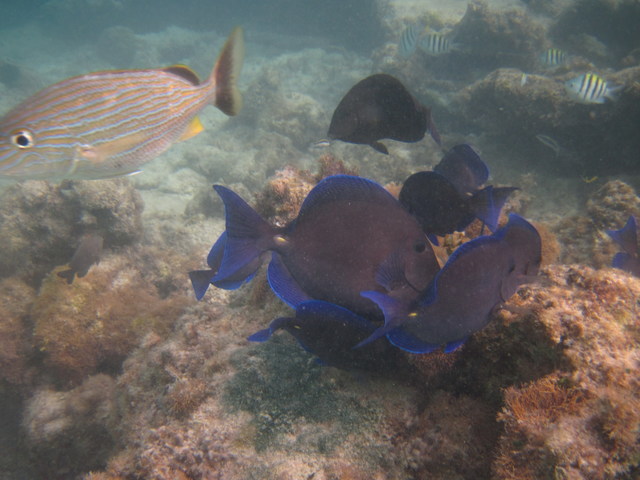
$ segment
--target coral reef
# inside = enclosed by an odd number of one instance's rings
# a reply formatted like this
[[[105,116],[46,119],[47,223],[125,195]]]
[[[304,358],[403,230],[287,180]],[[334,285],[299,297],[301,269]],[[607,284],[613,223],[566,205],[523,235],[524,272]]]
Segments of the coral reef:
[[[505,403],[499,418],[504,423],[505,431],[501,438],[494,470],[496,477],[505,479],[572,478],[619,478],[638,469],[640,454],[640,385],[636,373],[640,364],[639,331],[637,319],[637,300],[640,294],[640,281],[612,270],[595,271],[586,267],[564,266],[545,271],[550,284],[547,288],[537,288],[532,293],[534,301],[531,316],[547,330],[550,339],[560,348],[568,364],[556,372],[523,385],[508,388],[505,393]]]

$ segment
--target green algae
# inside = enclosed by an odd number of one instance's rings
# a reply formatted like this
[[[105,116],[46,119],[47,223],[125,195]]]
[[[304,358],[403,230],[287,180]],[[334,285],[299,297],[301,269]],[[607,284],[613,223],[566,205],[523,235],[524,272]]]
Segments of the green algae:
[[[276,336],[268,342],[237,353],[231,360],[237,372],[227,384],[223,397],[224,402],[230,411],[244,410],[253,414],[254,446],[259,452],[269,447],[284,447],[302,452],[329,454],[352,434],[373,429],[381,415],[379,409],[370,401],[361,398],[348,388],[339,389],[333,381],[328,368],[318,365],[312,356],[284,336]]]

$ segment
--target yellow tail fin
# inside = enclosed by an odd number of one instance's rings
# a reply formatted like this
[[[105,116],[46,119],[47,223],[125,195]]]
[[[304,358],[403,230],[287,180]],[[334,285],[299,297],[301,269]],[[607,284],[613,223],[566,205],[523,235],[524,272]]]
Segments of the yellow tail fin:
[[[242,28],[236,27],[229,36],[217,60],[212,72],[210,80],[214,82],[215,88],[215,95],[214,104],[224,113],[231,116],[236,115],[240,110],[242,106],[242,98],[236,84],[241,70],[244,56],[244,41]]]

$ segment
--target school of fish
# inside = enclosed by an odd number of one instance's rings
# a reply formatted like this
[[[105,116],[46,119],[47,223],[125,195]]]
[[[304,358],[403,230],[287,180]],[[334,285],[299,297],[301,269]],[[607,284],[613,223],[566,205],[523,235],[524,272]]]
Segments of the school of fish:
[[[295,337],[303,348],[316,355],[321,363],[344,368],[354,367],[386,338],[387,344],[412,353],[427,353],[441,348],[448,353],[462,345],[468,337],[485,326],[494,312],[522,286],[535,278],[541,262],[541,241],[537,230],[523,218],[512,214],[507,224],[498,229],[498,218],[505,199],[515,189],[511,187],[482,187],[489,177],[489,169],[471,145],[461,144],[452,148],[432,172],[419,172],[406,179],[399,201],[378,184],[365,178],[346,175],[329,176],[319,182],[305,198],[297,218],[284,227],[270,225],[238,195],[220,184],[213,187],[224,203],[226,228],[212,247],[207,259],[208,269],[191,271],[189,275],[197,298],[201,300],[210,285],[225,289],[235,289],[252,279],[262,264],[268,262],[267,280],[274,293],[295,311],[293,316],[277,318],[266,328],[251,335],[248,340],[262,342],[281,329]],[[442,266],[434,250],[438,236],[464,229],[476,217],[494,231],[461,245]],[[412,179],[421,173],[447,184],[452,195],[419,195],[433,185],[413,184]],[[441,212],[446,231],[441,223],[424,218],[426,212]]]
[[[416,172],[406,179],[397,198],[371,179],[340,174],[324,178],[307,194],[296,219],[283,227],[269,224],[243,199],[224,185],[213,185],[225,208],[225,230],[210,248],[206,269],[188,272],[197,300],[202,299],[210,285],[233,290],[252,280],[262,265],[268,263],[267,280],[274,293],[293,310],[293,316],[276,318],[267,327],[248,337],[249,341],[267,341],[277,330],[286,330],[323,363],[348,368],[358,364],[364,353],[385,344],[411,353],[452,352],[491,321],[492,315],[523,285],[535,280],[541,261],[541,239],[533,224],[512,213],[506,224],[499,226],[499,215],[508,196],[518,188],[486,185],[490,171],[476,149],[465,143],[450,148],[433,171]],[[62,80],[25,100],[0,118],[0,179],[102,179],[138,173],[141,167],[181,140],[186,140],[203,131],[198,115],[208,104],[231,116],[239,113],[243,101],[237,86],[244,55],[243,31],[236,27],[228,37],[208,78],[203,81],[186,65],[144,70],[103,71]],[[421,141],[427,132],[439,146],[443,143],[429,108],[421,104],[397,78],[380,72],[360,80],[346,93],[334,110],[323,147],[336,140],[369,146],[383,154],[390,153],[382,138],[411,143]],[[431,56],[451,54],[460,48],[449,34],[431,31],[416,23],[406,26],[400,37],[398,53],[407,60],[418,50]],[[615,99],[620,86],[612,86],[597,73],[587,72],[564,83],[568,98],[579,103],[596,104]],[[606,232],[623,250],[614,257],[613,266],[640,276],[636,218],[631,217],[623,228]],[[68,282],[85,275],[100,258],[104,238],[95,232],[82,239],[67,269],[58,274]],[[441,237],[467,228],[475,219],[482,223],[481,235],[459,246],[445,261],[436,251]],[[562,49],[550,48],[540,54],[539,61],[546,69],[565,66],[570,58]],[[539,134],[535,137],[558,155],[562,147],[549,135]]]

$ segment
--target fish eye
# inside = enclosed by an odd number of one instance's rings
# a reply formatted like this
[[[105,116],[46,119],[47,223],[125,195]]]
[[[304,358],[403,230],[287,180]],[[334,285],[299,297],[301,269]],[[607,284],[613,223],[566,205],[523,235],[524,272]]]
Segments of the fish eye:
[[[12,144],[13,144],[20,149],[24,149],[32,147],[35,143],[33,135],[30,131],[25,129],[15,131],[10,137]]]
[[[422,242],[415,243],[413,248],[416,253],[423,253],[426,249],[426,244]]]

